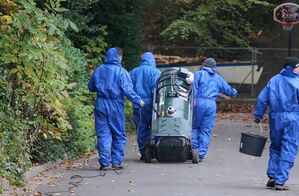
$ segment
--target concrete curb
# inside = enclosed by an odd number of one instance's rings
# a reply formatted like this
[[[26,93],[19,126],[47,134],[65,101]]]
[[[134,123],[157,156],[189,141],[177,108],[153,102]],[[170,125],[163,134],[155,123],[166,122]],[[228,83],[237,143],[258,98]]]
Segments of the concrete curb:
[[[65,160],[59,160],[52,162],[48,162],[44,164],[37,166],[33,167],[28,171],[26,172],[24,176],[25,180],[28,180],[34,177],[40,173],[53,168],[58,165],[62,164]],[[93,155],[95,154],[89,156],[87,160],[90,161],[90,160],[95,158],[99,155]],[[82,160],[80,158],[75,160],[73,161],[75,162]]]
[[[24,175],[24,181],[26,181],[34,177],[40,173],[49,169],[53,168],[54,166],[59,164],[63,162],[63,160],[58,160],[54,162],[50,162],[37,166],[35,166],[29,169]],[[9,190],[10,188],[10,183],[7,179],[3,178],[0,178],[0,185],[2,185],[3,190]]]
[[[29,179],[34,177],[40,173],[46,170],[53,168],[54,166],[59,164],[63,162],[63,160],[59,160],[52,162],[48,162],[44,164],[36,166],[33,167],[28,170],[30,171],[27,171],[24,175],[24,180],[29,180]]]
[[[43,172],[46,172],[53,169],[57,169],[57,167],[63,167],[66,165],[64,164],[66,160],[60,160],[62,159],[50,162],[49,162],[30,168],[24,175],[24,181],[30,184],[30,181],[39,174]],[[0,191],[0,195],[5,195],[12,194],[10,185],[9,181],[3,178],[0,178],[0,187],[1,185],[4,192],[2,194]],[[79,158],[72,161],[74,165],[78,166],[79,165],[83,162],[87,161],[88,162],[98,157],[98,155],[96,154],[91,154],[90,156],[84,157]],[[21,188],[23,187],[18,187]]]
[[[9,181],[3,178],[1,178],[0,181],[0,185],[2,185],[2,189],[5,190],[5,189],[9,189],[10,185]],[[1,191],[0,193],[1,195]]]

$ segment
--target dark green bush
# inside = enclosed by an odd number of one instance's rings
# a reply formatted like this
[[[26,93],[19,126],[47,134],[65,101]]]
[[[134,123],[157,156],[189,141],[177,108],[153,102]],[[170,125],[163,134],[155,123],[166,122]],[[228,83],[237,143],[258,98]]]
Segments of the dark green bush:
[[[34,0],[21,0],[11,4],[10,1],[1,2],[0,25],[0,104],[0,178],[7,178],[12,184],[21,184],[24,174],[31,165],[31,161],[42,162],[65,158],[73,158],[95,149],[96,146],[93,121],[93,95],[89,93],[86,86],[88,81],[87,66],[87,61],[84,54],[73,46],[72,42],[66,37],[65,33],[68,29],[77,30],[76,25],[68,19],[63,18],[59,13],[63,11],[60,7],[60,1],[47,1],[48,5],[43,7],[44,11],[37,7]]]
[[[3,104],[0,104],[1,107],[0,112],[0,172],[0,177],[6,178],[13,184],[20,185],[22,182],[24,172],[31,166],[29,155],[29,149],[26,143],[26,138],[27,122],[24,121],[22,122],[13,118],[11,114]]]
[[[125,99],[125,120],[126,130],[127,132],[131,132],[135,130],[135,127],[133,121],[133,115],[132,102],[128,101],[130,100]]]

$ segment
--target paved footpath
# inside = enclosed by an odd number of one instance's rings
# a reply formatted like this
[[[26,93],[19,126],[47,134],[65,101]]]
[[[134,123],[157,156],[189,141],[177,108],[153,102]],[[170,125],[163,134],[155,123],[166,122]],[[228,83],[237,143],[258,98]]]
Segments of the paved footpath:
[[[84,178],[80,184],[74,188],[68,189],[71,185],[68,184],[70,176],[75,175],[90,176],[99,174],[97,160],[97,156],[92,156],[87,160],[81,160],[67,165],[63,164],[58,166],[53,169],[49,169],[38,176],[28,181],[27,190],[23,190],[23,195],[29,195],[49,192],[63,190],[68,192],[56,193],[52,195],[113,196],[194,196],[261,196],[290,195],[295,196],[299,196],[299,170],[298,159],[292,170],[288,183],[290,190],[285,192],[275,191],[271,189],[267,189],[265,185],[267,178],[265,174],[268,160],[268,141],[262,157],[254,157],[242,154],[238,152],[241,132],[252,131],[259,132],[258,128],[252,126],[245,121],[246,117],[242,121],[242,117],[234,116],[236,118],[218,119],[215,125],[208,155],[203,163],[193,164],[189,162],[183,163],[156,163],[146,164],[138,160],[138,156],[136,150],[135,138],[131,136],[127,145],[125,167],[122,173],[118,174],[113,171],[108,171],[104,177],[88,178]],[[268,130],[263,133],[268,136]],[[72,179],[75,181],[81,179]]]

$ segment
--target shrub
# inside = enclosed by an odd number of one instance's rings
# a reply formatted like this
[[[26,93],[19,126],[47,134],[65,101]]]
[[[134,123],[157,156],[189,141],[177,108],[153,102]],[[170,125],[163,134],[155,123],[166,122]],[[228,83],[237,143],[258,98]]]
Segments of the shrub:
[[[87,62],[85,55],[78,49],[74,48],[72,42],[65,36],[65,31],[69,29],[77,30],[76,25],[68,19],[63,18],[59,13],[65,11],[60,6],[60,0],[47,1],[44,9],[38,8],[33,0],[22,0],[13,2],[9,1],[1,2],[0,24],[0,102],[0,178],[5,177],[15,184],[20,184],[24,173],[31,165],[30,160],[41,162],[64,158],[74,158],[95,148],[95,142],[92,113],[93,103],[93,96],[88,93],[86,85],[88,77],[86,68]]]

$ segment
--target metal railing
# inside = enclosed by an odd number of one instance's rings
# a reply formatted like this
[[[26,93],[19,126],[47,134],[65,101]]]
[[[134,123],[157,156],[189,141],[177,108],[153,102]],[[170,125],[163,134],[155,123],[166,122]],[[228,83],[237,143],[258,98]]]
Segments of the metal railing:
[[[173,56],[194,58],[199,57],[203,57],[202,59],[209,57],[213,57],[219,62],[223,63],[242,62],[250,62],[252,67],[250,72],[245,76],[242,82],[233,85],[240,90],[240,94],[245,98],[256,98],[257,93],[265,86],[269,79],[278,73],[282,69],[284,60],[288,55],[288,48],[276,48],[238,47],[227,47],[223,48],[219,47],[190,47],[182,46],[184,47],[174,46],[151,46],[149,49],[155,54],[159,54],[163,56]],[[257,84],[254,83],[255,75],[255,64],[259,64],[263,66],[263,71],[261,76]],[[299,48],[293,48],[291,53],[295,56],[299,56]],[[251,76],[251,84],[249,85],[243,82]],[[202,62],[192,62],[200,64]]]

